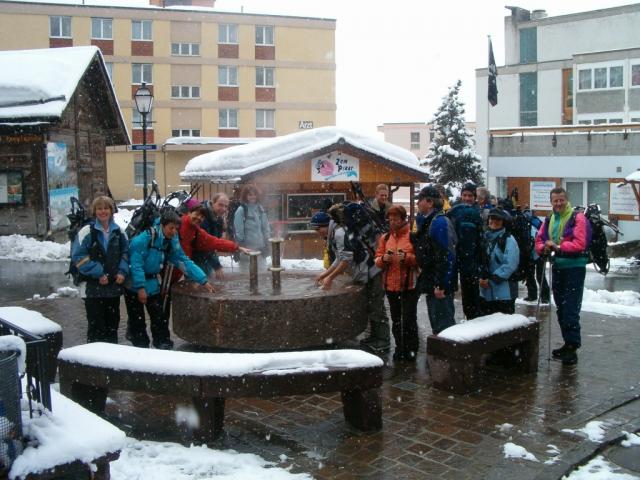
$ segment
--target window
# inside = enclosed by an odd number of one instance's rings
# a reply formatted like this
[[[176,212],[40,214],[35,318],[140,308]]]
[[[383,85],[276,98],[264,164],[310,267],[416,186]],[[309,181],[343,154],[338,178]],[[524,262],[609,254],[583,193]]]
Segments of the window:
[[[71,17],[67,16],[50,16],[50,37],[55,38],[71,38]]]
[[[255,32],[255,41],[256,45],[267,45],[271,46],[274,45],[274,37],[273,26],[261,26],[257,25]]]
[[[132,40],[148,41],[152,40],[152,20],[132,20]]]
[[[578,86],[579,90],[599,89],[618,88],[624,87],[623,86],[624,71],[623,66],[617,65],[619,66],[606,66],[582,69],[579,70],[579,82]]]
[[[134,162],[134,183],[139,186],[143,185],[144,181],[143,169],[144,161],[135,159]],[[152,154],[148,154],[147,159],[147,182],[148,184],[155,180],[155,156]],[[150,156],[153,160],[148,160]]]
[[[615,66],[609,68],[609,87],[612,88],[623,87],[623,66]]]
[[[105,62],[105,66],[110,80],[113,82],[113,63],[111,62]]]
[[[537,72],[532,72],[530,73],[520,73],[520,126],[537,126]]]
[[[256,67],[256,86],[263,87],[272,87],[275,85],[274,78],[274,68],[270,67]]]
[[[579,120],[578,123],[580,125],[591,125],[592,123],[592,121],[590,120]]]
[[[631,86],[640,86],[640,64],[636,65],[632,65],[631,70]]]
[[[132,64],[132,84],[143,84],[141,83],[152,84],[152,64]]]
[[[344,193],[322,193],[320,194],[288,194],[287,199],[286,220],[289,231],[309,230],[308,223],[312,216],[324,207],[325,199],[331,199],[332,204],[340,203],[346,200]]]
[[[200,98],[200,86],[171,86],[171,98]]]
[[[520,63],[524,64],[527,63],[533,63],[537,62],[537,30],[535,26],[531,28],[525,28],[520,30]]]
[[[92,18],[92,28],[91,37],[94,39],[99,39],[110,40],[113,38],[112,31],[112,18]]]
[[[172,137],[199,137],[201,132],[200,129],[172,129]]]
[[[602,214],[607,215],[609,212],[609,184],[608,180],[576,180],[572,179],[565,182],[565,187],[567,194],[569,200],[573,206],[580,206],[585,207],[589,204],[595,203],[599,205]]]
[[[199,56],[200,54],[199,48],[201,44],[197,43],[171,43],[171,56]]]
[[[221,86],[238,86],[237,73],[237,66],[218,66],[218,84]]]
[[[607,122],[610,124],[618,124],[623,123],[623,119],[621,118],[612,118]]]
[[[412,149],[419,150],[420,148],[420,132],[411,132],[410,135],[410,141],[411,145],[410,148]]]
[[[257,109],[256,112],[256,129],[267,129],[271,130],[275,129],[275,110],[265,109]]]
[[[134,105],[134,107],[132,110],[133,114],[132,118],[133,128],[138,129],[142,128],[142,116],[137,110]],[[147,129],[153,129],[153,123],[152,112],[146,115],[147,125]]]
[[[579,70],[579,89],[582,90],[587,89],[591,89],[592,77],[592,70],[590,69],[588,70]]]
[[[594,71],[594,89],[603,88],[607,88],[607,68],[595,68]]]
[[[218,28],[218,43],[229,44],[238,44],[238,26],[234,24],[220,24]]]
[[[237,109],[219,109],[219,128],[224,129],[238,129],[237,114]]]
[[[24,188],[24,175],[22,171],[7,171],[3,172],[0,172],[0,204],[23,204],[25,199],[24,198],[25,189]]]
[[[593,122],[594,125],[598,125],[607,124],[607,119],[605,118],[597,118],[599,119],[594,119]]]

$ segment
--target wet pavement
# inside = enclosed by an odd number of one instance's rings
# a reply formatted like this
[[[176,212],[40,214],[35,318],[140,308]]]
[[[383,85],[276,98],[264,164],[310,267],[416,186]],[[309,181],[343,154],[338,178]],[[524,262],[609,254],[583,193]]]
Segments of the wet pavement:
[[[640,330],[640,318],[619,318],[587,313],[582,314],[583,344],[578,365],[570,368],[548,359],[547,307],[542,308],[540,316],[545,321],[541,334],[539,369],[537,374],[521,375],[498,369],[487,372],[485,385],[475,393],[459,396],[432,388],[426,363],[425,340],[430,332],[423,298],[418,309],[421,349],[416,362],[393,362],[390,356],[385,359],[383,394],[383,430],[377,433],[364,434],[351,429],[344,423],[339,393],[266,399],[237,399],[227,401],[224,436],[209,446],[257,454],[282,466],[291,466],[293,472],[306,472],[318,479],[408,479],[439,478],[550,479],[559,478],[596,454],[602,454],[625,471],[639,476],[638,463],[640,447],[624,448],[617,446],[623,431],[636,432],[640,429],[640,357],[637,346]],[[177,420],[188,407],[189,399],[124,392],[111,392],[106,417],[133,437],[191,443],[192,437],[189,428]],[[82,301],[76,298],[2,302],[36,310],[63,326],[65,347],[85,343],[86,323]],[[604,421],[608,427],[602,442],[591,442],[579,433],[569,433],[562,430],[579,430],[592,420]],[[539,461],[505,458],[503,449],[508,441],[526,448]],[[554,319],[552,323],[552,349],[559,343],[559,329]],[[518,312],[534,316],[534,307],[518,304]],[[124,321],[121,326],[120,341],[125,344]],[[456,301],[456,312],[460,315],[461,305]],[[559,453],[551,453],[550,445],[554,445]]]

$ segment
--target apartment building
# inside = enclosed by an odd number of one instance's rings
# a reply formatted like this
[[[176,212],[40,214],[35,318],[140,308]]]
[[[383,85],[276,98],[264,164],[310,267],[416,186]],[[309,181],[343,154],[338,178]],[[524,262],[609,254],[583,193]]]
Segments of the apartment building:
[[[630,173],[640,168],[640,46],[640,4],[624,6],[552,17],[542,10],[529,11],[518,7],[508,7],[512,13],[505,17],[505,65],[498,67],[498,105],[492,108],[487,101],[488,68],[476,69],[477,115],[477,151],[485,159],[490,185],[500,195],[518,193],[518,203],[530,205],[541,213],[549,212],[548,191],[556,185],[567,189],[574,205],[599,204],[604,214],[610,215],[629,234],[624,238],[639,237],[638,207],[630,187],[618,188],[618,183]]]
[[[310,128],[335,124],[335,20],[283,16],[216,12],[213,0],[150,0],[150,5],[141,7],[89,6],[77,4],[0,1],[0,49],[6,50],[88,45],[97,45],[101,50],[134,145],[142,143],[141,119],[132,97],[143,82],[150,88],[154,96],[153,111],[148,117],[147,144],[157,145],[157,150],[147,152],[148,178],[157,180],[163,191],[180,187],[179,173],[183,166],[168,161],[163,146],[168,138],[185,136],[222,138],[239,137],[271,137]],[[110,147],[107,154],[108,183],[115,199],[142,198],[142,153],[122,147]]]

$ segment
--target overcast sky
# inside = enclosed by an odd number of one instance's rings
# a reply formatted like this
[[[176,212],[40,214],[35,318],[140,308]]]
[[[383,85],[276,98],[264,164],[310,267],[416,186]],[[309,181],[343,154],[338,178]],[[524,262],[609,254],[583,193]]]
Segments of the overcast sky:
[[[510,13],[505,7],[506,0],[447,0],[441,1],[407,0],[216,0],[216,9],[249,13],[263,13],[330,18],[337,19],[336,44],[337,84],[337,125],[366,133],[376,132],[376,126],[386,122],[429,122],[447,90],[458,79],[462,80],[461,98],[466,104],[466,120],[475,120],[475,69],[487,67],[487,35],[491,35],[497,64],[504,65],[504,16]],[[546,9],[551,16],[635,3],[627,0],[512,0],[514,5],[529,9]],[[87,4],[123,4],[123,0],[87,0]],[[148,0],[127,0],[127,4],[148,5]]]

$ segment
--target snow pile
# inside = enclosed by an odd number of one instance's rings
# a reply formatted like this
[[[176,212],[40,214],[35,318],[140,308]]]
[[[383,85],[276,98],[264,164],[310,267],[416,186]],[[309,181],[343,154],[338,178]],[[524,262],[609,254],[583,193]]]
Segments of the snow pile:
[[[623,431],[622,433],[626,435],[626,439],[621,442],[621,445],[628,448],[634,446],[640,446],[640,434]]]
[[[123,207],[131,207],[136,208],[142,206],[144,202],[144,200],[131,198],[131,199],[121,202],[117,204],[118,208]]]
[[[118,460],[110,463],[111,479],[116,480],[135,480],[145,478],[157,480],[174,480],[221,479],[228,480],[239,479],[284,480],[310,480],[313,478],[306,474],[294,474],[263,459],[257,455],[241,453],[231,450],[222,451],[210,449],[204,445],[185,447],[176,443],[143,441],[128,438]]]
[[[30,473],[38,473],[58,465],[72,462],[77,460],[87,463],[110,452],[116,452],[124,447],[126,438],[124,433],[109,423],[73,402],[52,389],[51,393],[52,411],[44,410],[41,414],[30,418],[28,408],[22,410],[23,432],[33,441],[14,462],[8,478],[25,477]]]
[[[383,366],[383,361],[378,357],[360,350],[333,350],[263,353],[198,353],[175,351],[152,350],[121,345],[102,343],[92,343],[63,349],[57,358],[65,361],[109,368],[170,375],[206,375],[235,376],[251,374],[278,375],[299,372],[313,372],[326,371],[330,368],[369,367]]]
[[[69,242],[63,244],[47,241],[39,241],[35,239],[21,235],[16,234],[7,236],[0,236],[0,259],[8,259],[12,260],[40,262],[45,261],[69,261],[70,251],[70,246]]]
[[[0,351],[5,352],[11,352],[15,351],[19,352],[18,361],[18,369],[21,377],[24,374],[26,365],[26,358],[27,352],[25,343],[23,339],[17,336],[11,335],[4,335],[0,337]]]
[[[509,442],[503,445],[504,458],[516,458],[523,459],[535,462],[538,462],[538,460],[533,454],[529,452],[523,447],[518,445],[511,442]]]
[[[500,433],[506,433],[510,432],[513,428],[514,427],[512,424],[508,423],[504,423],[500,425],[496,425],[496,427]]]
[[[120,209],[114,215],[114,220],[121,230],[125,231],[130,222],[134,212],[134,210]]]
[[[552,456],[551,457],[543,463],[546,465],[550,465],[554,464],[560,459],[561,455],[561,453],[557,446],[556,446],[552,444],[548,444],[547,447],[546,453]]]
[[[595,291],[585,288],[583,296],[582,309],[584,311],[617,316],[629,316],[640,317],[640,293],[628,290],[612,292],[605,290],[599,290]]]
[[[57,332],[62,331],[61,326],[43,316],[41,313],[20,307],[0,307],[0,317],[9,322],[33,334],[40,335],[45,335]]]
[[[603,456],[599,455],[567,476],[562,477],[562,480],[638,480],[636,476],[623,473],[616,473],[617,467],[611,464],[604,459]]]
[[[584,428],[576,430],[570,429],[563,429],[562,432],[570,433],[575,434],[580,432],[585,435],[591,441],[597,443],[601,441],[604,438],[607,424],[601,421],[591,421],[586,424]]]
[[[317,259],[282,259],[281,262],[282,266],[287,270],[293,270],[316,271],[320,271],[324,269],[323,260]]]
[[[438,334],[438,336],[452,341],[463,343],[470,342],[496,334],[505,332],[535,323],[535,319],[530,319],[520,314],[509,315],[501,313],[496,313],[471,320],[449,327]]]

